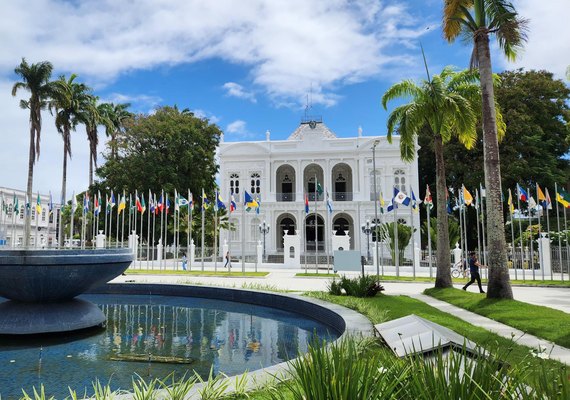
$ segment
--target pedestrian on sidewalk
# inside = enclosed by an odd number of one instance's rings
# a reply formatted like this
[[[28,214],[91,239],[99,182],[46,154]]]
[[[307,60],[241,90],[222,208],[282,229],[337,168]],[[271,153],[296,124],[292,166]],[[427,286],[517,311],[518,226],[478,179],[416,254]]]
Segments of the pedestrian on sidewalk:
[[[231,258],[229,250],[228,250],[225,256],[226,262],[224,266],[225,269],[227,266],[230,271],[231,269]]]
[[[476,279],[480,292],[481,293],[485,293],[482,287],[481,282],[481,278],[479,272],[479,268],[486,267],[479,263],[475,252],[470,252],[469,264],[471,279],[462,289],[466,291],[468,286],[475,282]]]
[[[185,253],[183,251],[182,256],[182,268],[185,272],[187,269],[187,258]]]

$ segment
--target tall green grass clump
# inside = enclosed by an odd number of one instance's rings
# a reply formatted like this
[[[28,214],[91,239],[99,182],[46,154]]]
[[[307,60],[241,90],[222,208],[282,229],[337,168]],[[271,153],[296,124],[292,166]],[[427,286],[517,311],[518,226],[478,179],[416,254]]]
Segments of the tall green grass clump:
[[[377,281],[375,276],[367,275],[362,275],[351,279],[344,276],[341,277],[339,281],[333,279],[328,285],[328,292],[333,295],[342,295],[343,289],[347,296],[362,297],[373,297],[380,291],[385,290]]]

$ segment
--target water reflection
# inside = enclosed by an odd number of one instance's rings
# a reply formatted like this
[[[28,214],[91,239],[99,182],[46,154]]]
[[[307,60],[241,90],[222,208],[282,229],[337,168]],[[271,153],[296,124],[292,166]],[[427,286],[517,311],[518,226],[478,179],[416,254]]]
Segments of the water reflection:
[[[0,337],[0,393],[3,399],[20,397],[22,386],[30,393],[32,386],[44,382],[48,393],[60,398],[68,395],[67,384],[81,393],[96,378],[105,383],[110,381],[114,390],[130,388],[134,373],[146,378],[164,378],[173,373],[178,377],[195,371],[206,378],[212,366],[215,374],[222,372],[231,375],[272,365],[289,359],[306,350],[313,333],[328,338],[338,336],[325,326],[295,314],[267,308],[223,301],[162,296],[108,296],[90,295],[82,297],[99,305],[107,318],[106,328],[91,335],[66,342],[43,338],[35,338],[26,343]],[[38,361],[38,351],[41,347],[41,367]]]

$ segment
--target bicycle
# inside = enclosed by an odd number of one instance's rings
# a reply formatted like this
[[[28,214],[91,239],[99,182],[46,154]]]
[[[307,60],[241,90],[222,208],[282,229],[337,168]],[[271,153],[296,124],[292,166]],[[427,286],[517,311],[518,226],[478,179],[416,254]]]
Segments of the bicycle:
[[[462,265],[462,261],[459,261],[453,265],[451,269],[451,276],[454,278],[464,277],[465,278],[469,278],[469,270]]]

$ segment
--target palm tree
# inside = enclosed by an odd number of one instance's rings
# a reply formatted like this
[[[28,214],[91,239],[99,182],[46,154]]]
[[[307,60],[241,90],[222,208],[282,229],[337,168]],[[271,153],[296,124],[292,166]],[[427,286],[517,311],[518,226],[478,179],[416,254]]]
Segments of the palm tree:
[[[487,297],[513,299],[509,278],[504,230],[503,210],[501,198],[501,179],[497,128],[494,101],[493,79],[490,53],[489,36],[493,33],[497,38],[499,47],[509,59],[514,60],[519,49],[526,40],[526,20],[520,18],[511,2],[504,0],[446,0],[444,5],[443,26],[444,37],[452,43],[459,35],[472,39],[474,44],[470,66],[479,68],[482,100],[484,167],[487,198],[487,218],[489,281]]]
[[[124,122],[133,116],[133,114],[126,110],[130,107],[130,103],[119,104],[115,105],[114,103],[104,103],[103,112],[106,119],[111,123],[105,124],[107,137],[110,137],[109,145],[111,152],[110,159],[114,161],[117,157],[117,138],[124,128]]]
[[[107,117],[106,112],[108,105],[104,103],[97,104],[98,97],[90,95],[86,104],[87,108],[84,110],[83,117],[90,149],[89,172],[89,186],[91,187],[93,183],[93,179],[94,171],[97,167],[97,148],[99,143],[98,132],[98,125],[110,126],[112,124]]]
[[[89,107],[91,95],[89,94],[90,88],[84,84],[74,82],[78,75],[72,74],[68,80],[63,75],[57,80],[53,82],[53,90],[52,99],[50,103],[50,110],[55,110],[56,115],[55,122],[57,130],[62,136],[64,144],[63,165],[62,186],[61,199],[65,203],[66,192],[67,156],[72,157],[71,151],[70,135],[75,129],[78,124],[85,121],[85,112]],[[63,244],[63,225],[61,222],[61,212],[59,230],[60,245]]]
[[[53,68],[50,62],[45,61],[29,65],[23,57],[20,65],[15,69],[15,73],[22,77],[23,81],[15,83],[12,89],[12,95],[16,96],[18,90],[23,88],[31,92],[29,101],[21,100],[20,105],[21,108],[30,110],[30,133],[29,156],[27,188],[27,201],[31,202],[32,196],[34,167],[36,160],[40,157],[41,119],[41,110],[45,108],[46,102],[49,98],[51,90],[50,80]],[[24,230],[24,246],[29,246],[31,227],[31,215],[26,212]]]
[[[477,74],[471,71],[455,72],[449,67],[445,67],[441,74],[430,77],[419,85],[410,80],[405,80],[390,87],[382,96],[382,104],[385,110],[388,102],[402,97],[411,98],[409,103],[396,107],[390,114],[387,124],[388,131],[387,138],[390,143],[392,134],[396,129],[400,136],[401,158],[406,161],[414,160],[417,135],[425,133],[432,137],[436,162],[437,228],[437,269],[435,287],[442,288],[452,287],[450,269],[451,263],[447,213],[446,208],[446,195],[447,191],[445,167],[443,152],[443,145],[453,137],[457,137],[468,149],[475,145],[476,137],[477,109],[480,103]]]

